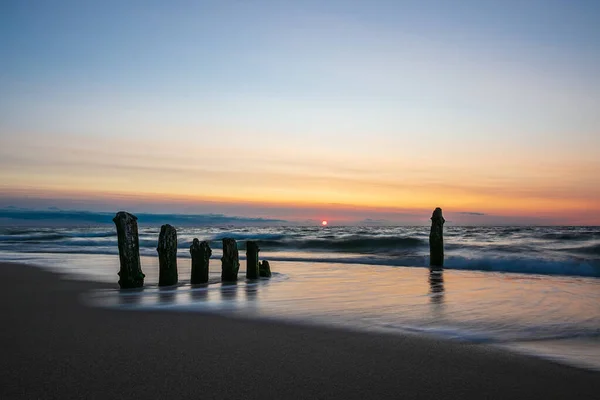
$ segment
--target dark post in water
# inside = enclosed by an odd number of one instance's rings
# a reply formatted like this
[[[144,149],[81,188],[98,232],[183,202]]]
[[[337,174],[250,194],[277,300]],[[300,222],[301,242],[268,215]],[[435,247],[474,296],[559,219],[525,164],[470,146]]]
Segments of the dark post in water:
[[[431,218],[432,224],[429,238],[430,250],[430,266],[442,267],[444,260],[443,231],[443,225],[445,221],[442,215],[442,209],[438,207],[435,209]]]
[[[177,263],[177,235],[176,230],[173,226],[166,224],[161,226],[161,231],[159,237],[157,249],[159,256],[159,286],[168,286],[177,284],[178,280]]]
[[[236,282],[237,280],[239,268],[239,255],[237,245],[235,239],[229,238],[222,238],[223,248],[223,255],[221,259],[222,263],[222,273],[221,278],[223,282]]]
[[[269,262],[267,260],[263,260],[260,264],[259,269],[259,273],[260,277],[265,277],[270,278],[272,275],[270,268]]]
[[[196,237],[190,247],[190,252],[192,260],[191,265],[191,284],[207,283],[209,279],[209,260],[212,254],[212,251],[207,241],[200,242]]]
[[[247,262],[246,279],[259,279],[259,247],[255,241],[246,241],[246,254]]]
[[[142,272],[141,267],[139,251],[139,243],[137,217],[124,211],[119,211],[113,219],[116,226],[118,238],[118,245],[120,261],[120,270],[118,274],[120,278],[118,282],[121,288],[135,288],[143,286],[145,276]]]

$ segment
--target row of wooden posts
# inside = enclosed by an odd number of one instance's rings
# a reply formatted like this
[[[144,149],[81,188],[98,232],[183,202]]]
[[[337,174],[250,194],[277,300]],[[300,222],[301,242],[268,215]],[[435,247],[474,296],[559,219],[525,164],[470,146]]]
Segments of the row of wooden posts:
[[[143,286],[145,274],[142,273],[139,250],[139,241],[137,216],[122,211],[117,213],[113,220],[117,228],[119,255],[120,259],[119,284],[121,288],[137,288]],[[159,286],[170,286],[178,283],[177,259],[177,236],[176,229],[168,223],[161,227],[157,248],[159,259]],[[190,246],[191,262],[191,284],[207,283],[209,279],[209,262],[212,251],[207,241],[200,242],[196,237]],[[238,247],[234,238],[222,238],[223,248],[221,281],[226,282],[237,282],[240,265]],[[271,277],[270,265],[268,261],[259,262],[259,248],[256,242],[247,240],[246,245],[247,266],[246,273],[246,279],[257,279],[261,277]]]
[[[120,261],[119,284],[121,288],[135,288],[143,286],[145,276],[142,272],[140,262],[137,217],[129,213],[121,211],[117,213],[113,220],[117,229]],[[161,226],[157,249],[159,257],[159,286],[175,285],[178,281],[177,262],[177,236],[176,229],[168,224]],[[190,247],[191,259],[191,284],[207,283],[209,274],[209,262],[212,252],[207,241],[201,241],[194,239]],[[444,257],[443,234],[443,226],[445,222],[441,208],[435,208],[431,218],[432,223],[429,237],[430,251],[430,267],[443,268]],[[239,267],[239,255],[236,241],[232,238],[222,238],[223,248],[221,281],[226,282],[237,282]],[[268,261],[259,262],[259,248],[256,242],[247,240],[246,245],[247,266],[246,279],[257,279],[261,277],[270,277],[271,273]]]

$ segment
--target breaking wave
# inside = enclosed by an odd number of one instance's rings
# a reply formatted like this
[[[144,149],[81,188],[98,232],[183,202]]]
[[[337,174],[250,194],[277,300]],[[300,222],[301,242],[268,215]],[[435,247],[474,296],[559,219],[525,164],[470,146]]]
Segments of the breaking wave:
[[[189,257],[188,249],[193,239],[207,240],[215,251],[214,258],[218,257],[222,244],[221,239],[231,237],[237,240],[243,258],[246,240],[257,241],[262,252],[272,260],[291,261],[327,262],[396,266],[425,266],[429,265],[428,229],[424,227],[369,228],[361,227],[318,228],[312,227],[235,228],[179,228],[178,233],[179,257]],[[600,277],[600,229],[592,227],[545,227],[502,227],[498,228],[476,227],[450,227],[445,234],[445,267],[451,269],[595,277]],[[118,255],[116,231],[111,227],[93,228],[42,228],[0,228],[0,252],[100,254]],[[140,254],[155,257],[159,228],[140,228]]]

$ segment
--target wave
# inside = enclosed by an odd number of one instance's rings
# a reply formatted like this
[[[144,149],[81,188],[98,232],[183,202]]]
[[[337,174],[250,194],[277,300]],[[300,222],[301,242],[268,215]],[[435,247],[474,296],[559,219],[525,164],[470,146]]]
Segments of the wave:
[[[586,277],[600,277],[600,262],[596,261],[563,260],[559,261],[530,258],[476,258],[454,257],[450,256],[444,262],[444,267],[448,269],[469,270],[492,272],[551,275],[577,276]]]
[[[427,227],[391,228],[338,227],[324,229],[319,227],[219,228],[181,228],[178,233],[179,256],[189,257],[189,248],[194,237],[208,241],[215,254],[220,252],[223,238],[230,237],[237,240],[240,256],[244,256],[247,240],[256,240],[263,254],[268,254],[269,259],[287,261],[331,262],[396,266],[427,266],[429,262],[428,233]],[[596,227],[548,228],[530,227],[449,227],[445,242],[446,268],[484,271],[600,277],[600,230]],[[88,228],[0,228],[0,251],[32,253],[118,254],[116,230],[112,227],[92,227]],[[140,255],[155,256],[159,232],[157,227],[139,228]]]
[[[364,254],[379,253],[387,253],[391,251],[414,249],[418,249],[428,244],[423,239],[412,237],[400,237],[382,236],[378,237],[368,236],[350,235],[352,236],[334,238],[326,237],[321,238],[299,239],[265,240],[258,240],[257,242],[260,247],[264,249],[274,249],[279,250],[283,249],[292,250],[306,250],[354,253]],[[239,248],[245,248],[245,242],[241,242]],[[216,248],[220,248],[220,244],[215,242]]]
[[[576,232],[572,233],[556,232],[547,233],[540,235],[540,239],[558,241],[586,241],[592,239],[600,239],[600,232]]]
[[[230,237],[236,239],[239,250],[245,250],[247,240],[255,240],[262,250],[283,250],[324,251],[369,254],[375,253],[392,254],[400,250],[420,249],[427,245],[427,241],[419,238],[409,237],[379,237],[354,235],[341,238],[333,238],[329,236],[308,239],[288,237],[281,234],[264,234],[260,235],[244,234],[220,234],[207,239],[199,238],[199,240],[207,240],[212,249],[222,249],[222,238]],[[157,238],[140,237],[140,247],[157,247]],[[191,235],[178,239],[178,249],[189,248],[192,242]],[[89,242],[90,245],[106,244],[106,242]],[[82,241],[78,245],[82,245],[86,242]]]
[[[567,339],[595,339],[600,338],[600,329],[586,329],[567,324],[562,325],[523,327],[520,329],[512,329],[505,332],[494,329],[485,330],[466,327],[450,326],[424,326],[404,324],[384,323],[374,326],[383,330],[395,330],[405,333],[424,334],[458,341],[474,343],[499,344],[504,343],[536,341],[543,341]]]
[[[117,235],[115,231],[106,231],[102,232],[80,232],[66,233],[67,237],[76,237],[93,238],[112,237],[117,238]]]
[[[588,277],[600,277],[600,262],[578,261],[550,261],[535,259],[511,258],[484,258],[448,257],[444,263],[444,268],[452,270],[464,270],[490,272],[548,275]],[[429,257],[420,255],[397,257],[373,256],[323,257],[306,254],[296,256],[292,255],[279,255],[275,252],[268,255],[268,260],[279,261],[313,262],[322,263],[357,264],[372,265],[381,265],[393,267],[427,267],[429,263]]]
[[[424,240],[412,237],[378,237],[360,236],[356,235],[345,238],[326,240],[312,239],[300,241],[291,244],[293,248],[304,249],[339,251],[347,251],[363,253],[376,253],[382,250],[386,250],[416,248],[428,244]]]
[[[222,249],[222,238],[231,237],[237,240],[239,250],[245,250],[246,240],[255,240],[262,250],[289,250],[343,252],[347,253],[393,255],[404,254],[408,252],[428,252],[428,241],[425,237],[405,236],[380,236],[352,235],[344,237],[333,237],[329,235],[317,238],[289,237],[282,234],[222,234],[204,238],[199,235],[183,234],[178,240],[178,249],[190,248],[193,236],[203,240],[208,240],[211,248]],[[445,246],[447,252],[451,253],[455,251],[491,254],[539,254],[551,252],[568,253],[582,257],[600,255],[600,243],[596,240],[576,246],[562,247],[553,242],[531,242],[524,241],[509,243],[495,242],[488,238],[482,240],[461,242],[456,240],[446,241]],[[117,235],[113,232],[84,232],[74,233],[39,232],[35,233],[0,235],[0,245],[31,244],[47,244],[53,246],[78,247],[87,246],[117,246]],[[140,234],[139,242],[140,248],[153,248],[157,247],[158,235]]]
[[[590,245],[576,247],[573,247],[561,249],[561,251],[565,251],[574,253],[587,254],[591,255],[600,256],[600,244],[594,244]]]
[[[444,268],[448,270],[461,270],[506,273],[587,277],[600,278],[600,260],[546,260],[533,258],[515,257],[470,257],[449,255],[445,258]],[[364,265],[376,265],[392,267],[420,267],[427,268],[429,264],[429,256],[422,254],[406,253],[393,256],[373,254],[356,254],[346,253],[336,256],[313,252],[291,252],[261,251],[261,257],[270,261],[283,261]],[[26,247],[9,247],[4,249],[10,252],[16,251],[21,253],[76,254],[105,255],[118,256],[118,250],[116,246],[105,246],[51,247],[42,250]],[[140,256],[156,257],[156,247],[140,247]],[[190,259],[189,252],[184,249],[178,249],[178,259]],[[218,268],[220,256],[220,252],[214,252],[212,258],[212,265]],[[245,260],[245,253],[240,251],[240,260]]]
[[[427,230],[404,229],[397,232],[368,231],[364,229],[331,230],[297,229],[280,229],[276,231],[265,232],[246,230],[231,232],[210,233],[199,229],[182,229],[178,232],[180,248],[188,247],[194,237],[209,241],[212,247],[220,248],[222,239],[228,237],[236,239],[242,247],[247,240],[254,240],[265,248],[309,250],[325,250],[364,253],[393,252],[399,249],[422,249],[428,246]],[[479,251],[483,248],[501,252],[519,252],[552,249],[563,250],[565,244],[571,241],[580,242],[581,246],[572,246],[569,250],[592,254],[598,254],[600,231],[580,228],[541,232],[533,232],[531,228],[480,228],[476,229],[456,228],[446,233],[446,248],[450,250],[455,249],[470,249]],[[116,231],[109,229],[96,230],[40,229],[11,229],[0,230],[0,242],[36,242],[65,240],[65,245],[79,245],[87,239],[117,239]],[[159,230],[153,228],[142,228],[140,232],[140,246],[154,247],[157,243]],[[531,231],[529,235],[504,239],[502,234],[519,234],[525,231]],[[90,245],[106,243],[89,241]]]
[[[102,231],[104,232],[77,232],[43,231],[35,230],[37,231],[16,230],[8,232],[5,234],[0,235],[0,242],[29,242],[54,241],[63,239],[84,238],[90,238],[117,237],[116,232]]]
[[[51,241],[63,239],[67,238],[68,236],[58,233],[41,233],[22,233],[16,234],[0,235],[0,242],[17,242],[15,243],[24,242],[36,242]]]
[[[257,241],[264,240],[282,240],[287,236],[282,234],[264,233],[250,233],[224,233],[213,236],[207,240],[212,241],[219,241],[225,238],[232,238],[236,240],[244,240],[242,241],[251,240]]]

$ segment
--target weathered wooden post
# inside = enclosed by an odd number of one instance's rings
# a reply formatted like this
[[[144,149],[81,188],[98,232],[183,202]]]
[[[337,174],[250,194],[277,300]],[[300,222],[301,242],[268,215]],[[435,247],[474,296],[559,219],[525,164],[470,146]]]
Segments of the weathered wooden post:
[[[159,237],[157,249],[159,256],[159,286],[168,286],[177,284],[178,280],[177,263],[177,235],[176,230],[173,226],[166,224],[161,226],[161,231]]]
[[[222,273],[221,278],[223,282],[236,282],[238,277],[239,265],[239,255],[236,241],[232,238],[222,238],[223,248],[223,255],[221,259],[222,263]]]
[[[259,269],[259,276],[261,277],[265,277],[270,278],[272,275],[269,262],[267,260],[263,260],[260,264]]]
[[[438,207],[434,210],[431,218],[432,222],[430,234],[429,238],[430,250],[430,266],[442,267],[444,262],[443,230],[443,225],[445,221],[442,215],[442,209]]]
[[[143,286],[145,276],[142,272],[141,267],[139,251],[139,239],[138,232],[137,217],[124,211],[119,211],[113,219],[116,226],[118,238],[118,245],[120,261],[120,270],[118,274],[120,278],[118,282],[121,288],[135,288]]]
[[[249,279],[259,279],[259,253],[260,249],[255,241],[246,241],[246,259],[247,263],[246,278]]]
[[[212,251],[207,241],[200,242],[196,237],[190,247],[190,253],[192,258],[191,265],[191,284],[207,283],[209,279],[209,260],[212,254]]]

